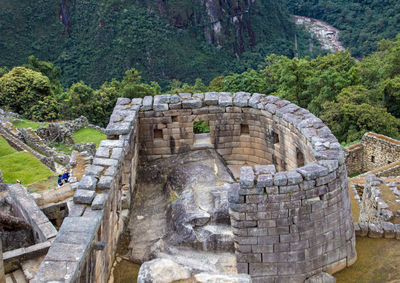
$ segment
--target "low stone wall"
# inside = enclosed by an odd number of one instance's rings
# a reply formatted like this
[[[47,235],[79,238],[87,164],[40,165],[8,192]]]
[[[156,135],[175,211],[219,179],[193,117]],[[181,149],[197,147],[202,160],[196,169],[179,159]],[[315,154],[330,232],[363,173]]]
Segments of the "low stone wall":
[[[137,131],[139,122],[135,119],[130,119],[129,130],[122,134],[118,135],[118,139],[101,141],[92,165],[88,167],[85,174],[79,183],[78,188],[74,195],[74,203],[69,208],[69,216],[65,218],[57,236],[49,250],[35,277],[31,282],[107,282],[112,265],[119,237],[124,227],[124,221],[128,215],[129,211],[123,208],[122,188],[128,188],[131,195],[134,195],[136,175],[136,168],[138,160],[138,138]],[[132,107],[128,105],[121,105],[120,99],[114,111],[123,111],[126,117],[137,117],[138,107]]]
[[[357,143],[348,147],[345,151],[346,155],[346,163],[347,173],[350,175],[357,173],[360,173],[364,171],[363,166],[364,148],[362,144],[361,143]]]

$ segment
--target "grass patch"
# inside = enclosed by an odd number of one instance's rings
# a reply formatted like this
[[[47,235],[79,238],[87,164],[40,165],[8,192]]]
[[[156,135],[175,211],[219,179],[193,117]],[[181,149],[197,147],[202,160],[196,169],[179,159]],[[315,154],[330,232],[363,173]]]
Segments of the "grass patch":
[[[39,193],[46,190],[52,189],[58,187],[58,181],[57,183],[58,178],[56,175],[52,175],[47,178],[48,179],[42,180],[40,181],[28,186],[28,189],[30,193],[39,192]]]
[[[62,143],[59,142],[54,145],[54,146],[58,152],[63,152],[67,154],[71,154],[73,150],[72,146]]]
[[[73,137],[76,143],[89,143],[94,142],[96,143],[96,147],[98,147],[101,141],[106,139],[106,135],[102,132],[98,130],[88,127],[84,127],[73,133],[72,134]]]
[[[0,157],[0,169],[3,174],[5,184],[6,183],[14,184],[18,178],[25,187],[40,181],[45,180],[50,176],[55,174],[38,160],[30,154],[26,152],[16,152],[14,153]]]
[[[34,130],[35,130],[42,126],[47,127],[48,125],[48,123],[42,123],[31,121],[26,119],[20,120],[22,119],[17,119],[11,121],[13,125],[17,128],[31,128]]]
[[[13,148],[12,148],[4,138],[0,136],[0,157],[1,157],[18,152]]]
[[[354,173],[353,173],[347,176],[350,178],[353,178],[363,173],[361,172],[356,172]]]

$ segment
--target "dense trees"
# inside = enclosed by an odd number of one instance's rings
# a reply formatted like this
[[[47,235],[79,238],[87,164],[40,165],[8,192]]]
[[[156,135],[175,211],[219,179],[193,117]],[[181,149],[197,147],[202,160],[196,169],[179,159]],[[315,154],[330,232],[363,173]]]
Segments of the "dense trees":
[[[225,91],[233,92],[242,91],[272,94],[291,101],[321,117],[340,141],[346,143],[361,138],[366,131],[373,131],[393,137],[399,137],[400,115],[400,36],[395,40],[384,40],[379,43],[379,50],[358,62],[347,51],[311,58],[291,58],[270,54],[260,68],[256,70],[250,69],[244,72],[215,77],[207,87],[201,79],[196,79],[193,85],[176,80],[170,81],[168,93],[188,92]],[[0,106],[17,112],[28,118],[39,120],[48,120],[60,118],[71,119],[84,115],[93,123],[105,126],[118,97],[142,97],[161,93],[161,87],[155,82],[143,83],[140,72],[135,69],[128,69],[121,81],[114,79],[105,83],[97,89],[90,86],[81,81],[73,84],[70,88],[62,89],[59,80],[59,68],[30,56],[29,63],[23,67],[16,67],[9,71],[1,67],[0,80]]]

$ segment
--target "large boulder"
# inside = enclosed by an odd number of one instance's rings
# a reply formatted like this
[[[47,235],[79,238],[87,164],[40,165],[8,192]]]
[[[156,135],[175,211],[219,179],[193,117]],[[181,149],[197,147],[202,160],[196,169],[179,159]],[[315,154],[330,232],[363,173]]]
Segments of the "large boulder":
[[[144,263],[140,268],[137,283],[167,283],[190,278],[191,274],[189,270],[181,265],[169,259],[162,258],[158,258]]]

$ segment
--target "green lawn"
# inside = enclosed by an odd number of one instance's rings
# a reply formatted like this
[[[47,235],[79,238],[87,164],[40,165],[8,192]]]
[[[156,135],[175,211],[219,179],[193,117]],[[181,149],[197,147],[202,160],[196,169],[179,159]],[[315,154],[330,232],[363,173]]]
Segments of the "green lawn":
[[[4,138],[0,136],[0,157],[1,157],[17,152],[14,148],[12,148]]]
[[[105,139],[106,139],[106,135],[102,132],[92,128],[86,127],[80,129],[72,134],[73,137],[76,143],[88,143],[95,142],[98,148],[100,142]]]
[[[53,176],[54,173],[28,152],[19,152],[12,148],[3,137],[0,136],[0,169],[2,172],[4,178],[4,182],[12,184],[16,183],[16,180],[19,179],[25,187],[35,183],[39,181],[46,180],[49,176]]]
[[[16,128],[29,128],[29,127],[35,130],[42,126],[48,126],[48,124],[47,123],[43,124],[25,119],[22,122],[19,118],[18,120],[13,120],[12,123]]]
[[[2,171],[5,183],[16,183],[16,180],[19,179],[25,187],[35,183],[39,181],[47,179],[49,176],[54,175],[54,173],[28,152],[17,152],[1,157],[0,158],[0,170]]]

